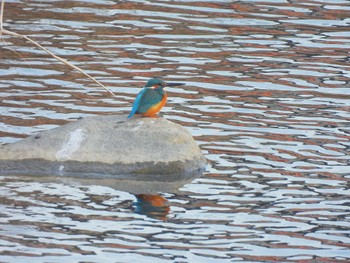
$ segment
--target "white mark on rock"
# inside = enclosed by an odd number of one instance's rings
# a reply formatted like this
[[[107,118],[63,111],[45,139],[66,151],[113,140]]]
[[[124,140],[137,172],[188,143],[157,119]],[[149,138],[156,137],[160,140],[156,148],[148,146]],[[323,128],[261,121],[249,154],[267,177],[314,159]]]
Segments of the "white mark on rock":
[[[63,175],[64,165],[60,165],[58,170],[59,174],[59,175]]]
[[[139,121],[141,122],[138,122],[137,126],[132,129],[132,131],[136,131],[143,125],[144,121]]]
[[[85,138],[83,129],[77,129],[73,131],[71,131],[69,139],[65,142],[64,142],[60,150],[56,152],[56,157],[58,161],[62,161],[67,160],[71,157],[73,153],[77,151],[80,147],[84,139]]]

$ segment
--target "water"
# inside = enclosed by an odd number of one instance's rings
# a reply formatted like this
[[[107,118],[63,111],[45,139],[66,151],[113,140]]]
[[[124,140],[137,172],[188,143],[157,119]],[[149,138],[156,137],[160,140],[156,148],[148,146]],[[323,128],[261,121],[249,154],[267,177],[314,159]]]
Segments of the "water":
[[[118,95],[115,99],[78,72],[72,70],[21,39],[4,36],[0,48],[0,143],[11,143],[36,132],[55,127],[80,117],[102,114],[127,114],[130,110],[132,100],[147,79],[156,75],[170,81],[186,82],[187,86],[169,89],[169,100],[162,112],[164,117],[185,126],[194,136],[210,164],[206,173],[192,181],[155,185],[151,183],[140,186],[108,181],[86,182],[7,176],[2,178],[0,185],[0,262],[7,262],[226,262],[344,262],[350,259],[349,221],[350,135],[350,66],[349,59],[350,37],[349,2],[344,0],[214,1],[28,1],[6,0],[5,28],[31,37],[94,76]]]

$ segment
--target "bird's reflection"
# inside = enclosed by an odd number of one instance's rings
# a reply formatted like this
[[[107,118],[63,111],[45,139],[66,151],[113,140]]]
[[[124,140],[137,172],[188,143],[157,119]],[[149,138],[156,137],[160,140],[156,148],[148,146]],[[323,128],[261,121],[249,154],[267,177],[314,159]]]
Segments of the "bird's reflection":
[[[170,211],[170,206],[168,200],[160,195],[154,194],[137,194],[136,196],[137,200],[134,204],[135,209],[134,210],[136,213],[148,216],[148,217],[156,219],[165,221]]]

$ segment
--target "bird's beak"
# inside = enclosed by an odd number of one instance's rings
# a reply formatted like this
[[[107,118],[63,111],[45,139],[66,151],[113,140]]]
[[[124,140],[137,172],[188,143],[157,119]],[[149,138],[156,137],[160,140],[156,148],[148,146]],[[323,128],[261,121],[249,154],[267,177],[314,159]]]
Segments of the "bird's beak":
[[[166,82],[165,87],[172,87],[185,85],[185,83],[167,83]]]

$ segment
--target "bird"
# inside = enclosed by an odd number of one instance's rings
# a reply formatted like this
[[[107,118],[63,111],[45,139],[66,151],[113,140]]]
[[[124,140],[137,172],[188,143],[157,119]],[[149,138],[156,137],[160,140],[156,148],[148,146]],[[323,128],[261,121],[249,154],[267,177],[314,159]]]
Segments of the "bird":
[[[128,116],[130,118],[136,114],[139,114],[144,117],[157,117],[157,114],[165,104],[167,100],[167,94],[164,88],[169,87],[185,85],[184,83],[168,83],[158,78],[153,78],[148,80],[146,84],[138,94],[133,104],[132,110]]]

